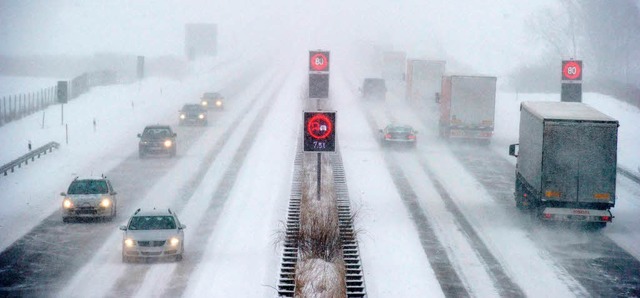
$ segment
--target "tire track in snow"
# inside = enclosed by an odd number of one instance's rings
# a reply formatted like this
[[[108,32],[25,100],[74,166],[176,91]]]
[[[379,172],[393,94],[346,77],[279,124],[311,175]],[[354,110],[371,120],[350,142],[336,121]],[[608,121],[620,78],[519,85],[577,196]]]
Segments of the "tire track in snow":
[[[469,291],[465,288],[463,283],[451,262],[442,243],[439,240],[428,218],[421,207],[416,194],[400,166],[396,163],[391,154],[387,152],[383,152],[383,156],[386,166],[389,170],[393,181],[409,214],[416,227],[420,242],[438,281],[445,296],[450,297],[470,297]],[[369,111],[365,111],[364,113],[372,133],[376,136],[378,131],[376,122]]]
[[[178,202],[174,209],[179,214],[202,183],[206,173],[214,162],[229,140],[239,127],[245,116],[256,107],[254,104],[248,104],[229,125],[222,135],[208,153],[189,182],[181,187],[181,194],[177,201]],[[124,295],[130,295],[136,292],[144,282],[148,271],[153,268],[150,266],[135,266],[139,264],[133,264],[132,270],[125,275],[119,277],[110,292],[110,296],[116,297],[120,297]],[[263,86],[258,95],[265,93],[280,76],[272,76],[268,83]],[[192,261],[191,253],[185,255],[185,259],[182,264]]]
[[[514,214],[522,215],[525,229],[529,229],[532,240],[541,248],[548,251],[553,258],[553,262],[561,266],[592,295],[603,297],[640,297],[640,262],[610,239],[598,231],[587,231],[552,225],[543,225],[535,219],[531,220],[528,216],[514,210]],[[515,203],[513,199],[515,174],[513,165],[486,146],[457,146],[449,145],[457,158],[478,181],[484,186],[494,199],[507,208],[515,209]],[[578,294],[584,292],[577,289],[572,289]]]
[[[191,273],[196,269],[197,261],[203,258],[205,248],[216,227],[219,218],[224,206],[227,201],[235,183],[238,173],[242,167],[248,152],[251,148],[253,144],[260,127],[269,114],[270,111],[273,106],[272,102],[277,100],[278,93],[287,80],[281,79],[277,86],[266,99],[264,104],[251,124],[239,147],[234,155],[231,163],[225,172],[212,197],[203,219],[198,225],[196,234],[202,236],[191,242],[190,246],[202,248],[193,252],[187,257],[195,261],[184,263],[180,263],[174,271],[169,286],[162,295],[164,296],[175,297],[182,296],[187,286]]]

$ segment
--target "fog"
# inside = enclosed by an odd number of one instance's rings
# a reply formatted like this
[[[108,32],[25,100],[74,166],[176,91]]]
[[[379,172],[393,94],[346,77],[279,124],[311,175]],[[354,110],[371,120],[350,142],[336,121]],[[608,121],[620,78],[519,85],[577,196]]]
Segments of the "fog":
[[[258,2],[245,0],[239,1],[124,1],[82,1],[56,0],[52,1],[2,1],[0,12],[0,55],[91,55],[104,52],[151,56],[184,55],[184,23],[218,23],[220,51],[248,52],[252,53],[269,49],[300,51],[319,48],[328,49],[338,53],[341,48],[362,44],[375,44],[408,52],[409,56],[417,57],[454,59],[478,72],[491,73],[504,73],[523,63],[533,63],[543,53],[544,45],[539,39],[527,37],[531,32],[526,28],[527,22],[537,11],[556,7],[553,1],[517,2],[504,0],[476,1],[468,0],[446,1],[305,1],[283,0]]]

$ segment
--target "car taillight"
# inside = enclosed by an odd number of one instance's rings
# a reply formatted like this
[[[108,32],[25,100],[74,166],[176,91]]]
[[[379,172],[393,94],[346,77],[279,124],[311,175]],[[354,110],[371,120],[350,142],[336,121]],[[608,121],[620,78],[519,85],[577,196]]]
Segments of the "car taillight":
[[[411,140],[413,140],[417,137],[414,135],[408,135],[408,137],[407,138]]]
[[[602,216],[601,219],[602,221],[606,221],[607,222],[611,221],[611,220],[610,216]]]
[[[390,139],[392,137],[391,134],[385,134],[385,138],[388,139]]]
[[[543,215],[545,219],[550,219],[554,216],[552,214],[548,213],[544,213]]]

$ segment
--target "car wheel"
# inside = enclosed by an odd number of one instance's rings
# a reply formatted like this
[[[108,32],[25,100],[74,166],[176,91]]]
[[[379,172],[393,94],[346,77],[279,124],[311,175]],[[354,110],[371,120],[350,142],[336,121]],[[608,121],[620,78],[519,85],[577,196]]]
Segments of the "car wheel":
[[[125,263],[130,263],[131,261],[131,259],[125,255],[124,254],[123,252],[122,257],[122,262]]]
[[[139,158],[142,159],[145,157],[145,156],[143,151],[139,151]]]
[[[71,219],[68,217],[63,217],[62,219],[64,223],[69,223]]]
[[[183,254],[178,254],[180,255],[176,255],[175,260],[175,261],[179,261],[178,262],[183,260]]]

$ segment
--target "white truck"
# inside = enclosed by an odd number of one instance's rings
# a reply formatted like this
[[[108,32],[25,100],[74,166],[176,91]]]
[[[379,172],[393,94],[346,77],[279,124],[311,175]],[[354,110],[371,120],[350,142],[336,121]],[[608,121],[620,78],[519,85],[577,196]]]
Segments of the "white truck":
[[[617,153],[617,141],[618,121],[583,103],[569,102],[522,102],[520,110],[519,144],[510,145],[509,154],[517,157],[515,188],[515,205],[522,210],[531,210],[541,219],[551,221],[568,221],[593,223],[596,227],[604,227],[613,217],[610,210],[615,204]]]
[[[480,139],[488,143],[493,135],[495,111],[496,86],[497,78],[490,76],[473,76],[451,75],[442,77],[442,83],[441,92],[436,95],[436,101],[439,105],[440,114],[439,127],[439,135],[444,138]]]
[[[442,77],[444,75],[446,62],[445,61],[435,60],[407,59],[406,92],[406,96],[409,101],[413,103],[423,103],[427,102],[431,103],[436,93],[438,93],[441,87]]]

